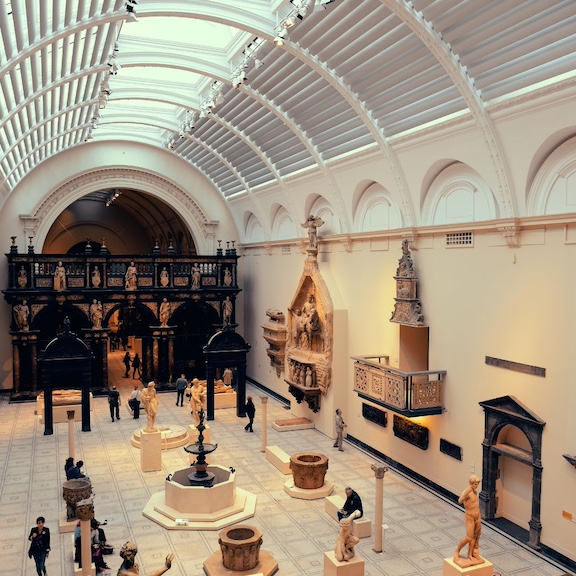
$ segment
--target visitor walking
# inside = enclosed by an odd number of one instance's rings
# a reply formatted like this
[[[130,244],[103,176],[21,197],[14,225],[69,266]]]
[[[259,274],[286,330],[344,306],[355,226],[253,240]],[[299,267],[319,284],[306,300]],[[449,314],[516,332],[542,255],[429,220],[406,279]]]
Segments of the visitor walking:
[[[141,361],[138,354],[137,352],[132,362],[133,374],[133,379],[137,378],[136,377],[136,373],[138,373],[138,378],[142,377],[141,376],[140,365],[141,367]]]
[[[255,415],[256,410],[252,400],[252,396],[248,396],[247,401],[245,407],[246,414],[249,419],[249,423],[244,427],[245,431],[253,432],[253,423]]]
[[[339,451],[343,451],[342,445],[343,443],[343,436],[344,428],[348,426],[344,422],[342,415],[342,411],[340,409],[336,409],[335,424],[337,436],[334,443],[333,447],[338,447]]]
[[[47,573],[45,564],[50,551],[50,531],[45,525],[45,518],[41,516],[36,519],[37,526],[32,528],[28,538],[31,543],[28,553],[29,558],[34,558],[36,566],[37,576],[46,576]]]
[[[176,406],[180,405],[182,407],[183,405],[184,393],[188,385],[186,378],[183,372],[176,382],[176,387],[177,395]]]
[[[123,362],[126,368],[125,371],[124,378],[128,378],[130,369],[131,363],[130,353],[127,351],[123,358],[122,362]]]
[[[113,423],[116,417],[117,420],[120,420],[120,415],[119,410],[121,403],[120,393],[119,393],[115,385],[111,389],[108,394],[108,399],[111,419]]]
[[[141,400],[141,392],[140,387],[137,383],[130,395],[129,404],[132,409],[133,413],[133,419],[139,419],[140,408]]]

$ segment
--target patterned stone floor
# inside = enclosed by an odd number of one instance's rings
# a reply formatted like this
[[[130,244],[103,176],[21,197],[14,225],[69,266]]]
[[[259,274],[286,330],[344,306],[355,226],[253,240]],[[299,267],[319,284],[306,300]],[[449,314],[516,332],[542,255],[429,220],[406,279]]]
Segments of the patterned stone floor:
[[[163,452],[162,472],[143,473],[140,469],[139,450],[131,446],[130,438],[138,423],[145,425],[145,419],[135,420],[131,418],[125,401],[133,381],[117,378],[124,398],[120,421],[111,423],[106,398],[95,398],[91,433],[81,433],[80,423],[76,423],[76,459],[82,459],[94,486],[96,516],[101,520],[108,519],[107,538],[115,548],[115,555],[106,557],[113,575],[121,563],[117,552],[126,539],[138,543],[141,575],[161,566],[167,552],[175,553],[175,560],[169,576],[194,576],[203,574],[202,562],[218,549],[218,532],[168,531],[142,516],[141,510],[152,494],[162,490],[165,477],[170,472],[187,466],[187,455],[182,448]],[[64,462],[68,454],[68,427],[66,423],[56,424],[54,435],[45,436],[33,403],[9,404],[7,396],[1,396],[0,403],[0,576],[35,575],[34,562],[27,557],[27,535],[37,516],[44,515],[53,535],[52,552],[47,564],[49,576],[73,575],[71,534],[58,535],[58,521],[65,508],[61,495]],[[260,422],[261,410],[258,391],[250,390],[255,398],[257,412],[254,435],[243,431],[244,421],[237,419],[233,409],[217,410],[211,440],[219,445],[213,461],[237,469],[238,486],[258,494],[256,514],[248,523],[257,525],[264,533],[264,548],[277,559],[280,576],[323,575],[323,553],[334,548],[338,525],[325,513],[323,500],[309,501],[291,499],[283,490],[284,476],[266,460],[261,450]],[[384,554],[372,552],[373,538],[362,539],[356,550],[365,561],[365,575],[404,576],[441,576],[443,558],[451,556],[465,529],[462,510],[390,469],[384,479],[384,521],[389,527],[385,533]],[[344,453],[333,449],[332,440],[315,430],[278,433],[268,426],[268,444],[281,446],[286,452],[318,451],[330,457],[329,477],[339,494],[348,483],[362,496],[366,514],[373,518],[375,479],[370,467],[374,459],[346,443]],[[561,576],[565,570],[488,526],[483,526],[481,554],[489,559],[502,576]],[[189,409],[175,406],[175,394],[159,394],[160,406],[157,423],[188,425],[191,421]],[[268,405],[268,421],[290,416],[282,405],[270,398]],[[111,371],[121,375],[120,354],[111,361]]]

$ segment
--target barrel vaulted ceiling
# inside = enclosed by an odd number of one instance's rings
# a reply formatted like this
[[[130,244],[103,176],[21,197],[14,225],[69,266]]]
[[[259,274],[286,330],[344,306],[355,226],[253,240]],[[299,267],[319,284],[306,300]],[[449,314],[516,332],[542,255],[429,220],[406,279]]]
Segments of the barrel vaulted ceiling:
[[[226,199],[238,198],[273,183],[283,184],[289,175],[315,170],[325,171],[332,161],[362,150],[379,149],[389,162],[399,183],[404,177],[392,151],[395,138],[459,116],[469,116],[483,133],[497,167],[506,172],[487,107],[516,95],[573,78],[576,73],[576,2],[572,0],[60,0],[0,0],[0,181],[4,197],[34,168],[63,149],[108,140],[137,141],[170,150],[204,173]]]

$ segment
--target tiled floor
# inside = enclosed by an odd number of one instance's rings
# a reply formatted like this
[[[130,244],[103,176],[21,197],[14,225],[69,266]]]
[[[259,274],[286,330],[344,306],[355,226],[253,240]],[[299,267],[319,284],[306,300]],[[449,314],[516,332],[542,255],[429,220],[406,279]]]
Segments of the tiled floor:
[[[127,539],[138,543],[141,575],[161,566],[166,553],[173,552],[176,558],[169,576],[193,576],[203,574],[202,562],[218,549],[218,532],[167,531],[142,516],[141,510],[152,494],[162,490],[168,472],[187,466],[188,456],[182,448],[163,452],[163,471],[155,473],[141,473],[138,449],[131,447],[130,438],[138,423],[130,416],[125,400],[134,381],[120,378],[117,382],[123,386],[122,420],[111,423],[106,398],[95,398],[91,432],[84,434],[76,423],[76,459],[82,459],[94,486],[96,518],[108,520],[107,539],[115,548],[115,555],[106,557],[114,575],[121,562],[116,552]],[[38,515],[44,515],[53,534],[52,553],[47,563],[49,576],[72,575],[72,539],[70,534],[58,535],[58,521],[65,508],[60,489],[64,478],[63,465],[68,453],[68,427],[66,423],[55,425],[55,435],[45,436],[33,403],[9,404],[7,396],[1,396],[0,404],[0,576],[35,575],[34,562],[27,558],[27,536]],[[323,500],[309,501],[291,499],[283,490],[284,476],[266,460],[261,450],[259,391],[251,390],[256,400],[257,414],[254,434],[245,433],[233,409],[217,410],[211,440],[219,445],[213,460],[221,465],[236,467],[239,486],[258,495],[256,516],[246,522],[258,526],[264,533],[264,547],[277,559],[280,575],[323,575],[323,553],[334,548],[338,525],[325,513]],[[464,531],[463,512],[390,469],[384,479],[384,521],[389,527],[385,533],[384,554],[372,552],[373,538],[362,539],[355,550],[365,561],[365,575],[404,576],[441,576],[443,558],[451,556]],[[349,483],[362,497],[366,514],[373,518],[375,478],[370,468],[375,459],[347,444],[343,453],[332,448],[332,440],[315,430],[279,433],[268,427],[268,444],[281,446],[286,452],[317,451],[330,456],[329,477],[340,494]],[[567,571],[484,525],[480,550],[503,576],[559,576]],[[175,407],[175,394],[160,394],[159,424],[190,424],[191,418],[188,408]],[[271,398],[268,402],[268,421],[288,417],[286,410]],[[110,362],[112,372],[121,373],[120,354]],[[137,421],[144,426],[145,417]]]

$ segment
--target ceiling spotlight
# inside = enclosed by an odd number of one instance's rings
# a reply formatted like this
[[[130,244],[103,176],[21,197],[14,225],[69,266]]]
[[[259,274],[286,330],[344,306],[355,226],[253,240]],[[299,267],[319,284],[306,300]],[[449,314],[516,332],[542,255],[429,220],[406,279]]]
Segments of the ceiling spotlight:
[[[287,36],[287,28],[283,27],[277,32],[275,39],[274,37],[274,43],[276,46],[280,46],[284,45],[286,36]]]
[[[243,84],[246,79],[246,77],[243,72],[239,72],[233,77],[232,81],[232,85],[234,88],[238,88],[241,84]]]
[[[284,21],[283,23],[284,27],[288,28],[293,26],[295,22],[295,20],[293,16],[288,16]]]
[[[263,66],[264,64],[265,63],[261,60],[257,58],[254,58],[254,68],[257,69]]]
[[[137,4],[138,3],[137,0],[126,0],[125,7],[126,5],[126,11],[132,13],[135,11],[135,7]]]
[[[93,136],[89,133],[86,137],[84,141],[84,142],[88,143],[92,141],[93,140]]]
[[[113,51],[116,52],[120,51],[119,50],[119,46],[118,42],[115,42]]]

